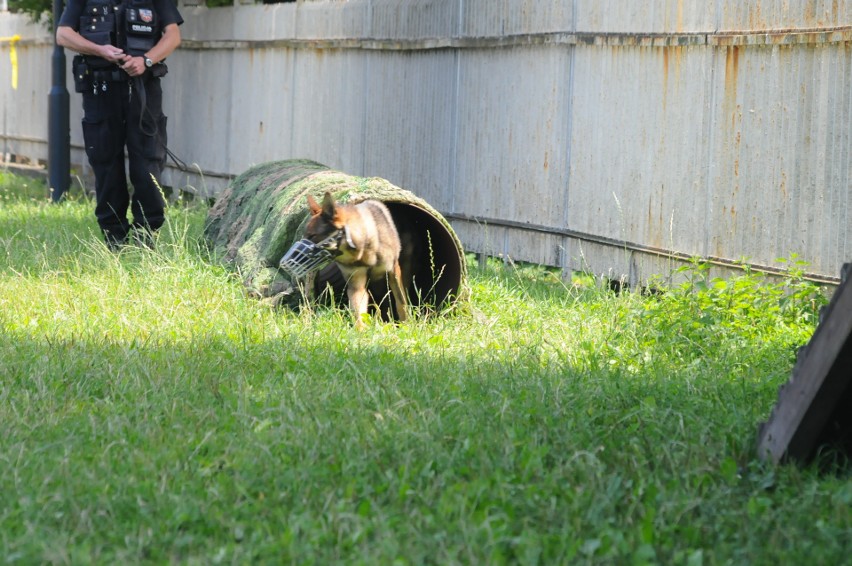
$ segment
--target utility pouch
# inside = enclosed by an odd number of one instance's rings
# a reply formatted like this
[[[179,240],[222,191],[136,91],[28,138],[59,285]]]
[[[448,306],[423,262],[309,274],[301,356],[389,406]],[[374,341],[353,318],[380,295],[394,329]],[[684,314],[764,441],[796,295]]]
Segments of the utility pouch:
[[[114,37],[115,22],[114,24],[115,15],[110,13],[104,16],[81,16],[80,20],[80,35],[98,45],[107,45],[111,44]]]
[[[125,24],[126,52],[133,56],[143,55],[157,43],[159,26],[158,25],[156,12],[152,9],[145,7],[128,7],[125,11]]]
[[[96,44],[103,45],[114,44],[116,15],[113,9],[111,2],[99,2],[90,0],[87,4],[80,18],[79,27],[79,31],[80,35]]]
[[[160,63],[153,65],[150,70],[152,78],[160,78],[164,76],[168,73],[168,66],[164,63]]]
[[[81,93],[87,90],[91,89],[92,73],[85,57],[81,55],[76,55],[72,60],[72,70],[75,89],[75,92]]]
[[[86,5],[80,18],[79,29],[80,35],[98,45],[116,45],[116,14],[111,0],[89,0]],[[108,61],[95,57],[90,57],[88,63],[91,68],[105,68],[113,65]]]

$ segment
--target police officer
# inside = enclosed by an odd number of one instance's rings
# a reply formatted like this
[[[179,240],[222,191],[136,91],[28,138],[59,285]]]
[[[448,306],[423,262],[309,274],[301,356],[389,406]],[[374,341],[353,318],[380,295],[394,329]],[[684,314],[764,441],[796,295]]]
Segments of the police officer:
[[[96,217],[108,246],[113,249],[123,245],[131,234],[139,242],[152,246],[154,233],[164,222],[166,200],[158,181],[166,160],[166,118],[163,114],[160,78],[168,71],[163,61],[179,46],[181,39],[179,26],[184,21],[172,0],[68,0],[57,26],[56,41],[60,45],[78,52],[72,63],[75,88],[83,97],[83,134],[87,156],[95,175]],[[124,155],[125,145],[127,149],[132,198],[128,189]],[[132,212],[132,224],[127,219],[128,206]]]

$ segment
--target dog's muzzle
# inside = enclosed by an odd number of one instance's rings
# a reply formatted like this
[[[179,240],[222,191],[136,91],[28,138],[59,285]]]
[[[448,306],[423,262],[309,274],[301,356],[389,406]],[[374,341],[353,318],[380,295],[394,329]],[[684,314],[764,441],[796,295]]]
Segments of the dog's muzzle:
[[[328,249],[336,238],[332,236],[317,244],[307,239],[302,239],[294,243],[281,259],[278,266],[294,279],[301,279],[312,272],[320,270],[332,261],[333,255]]]

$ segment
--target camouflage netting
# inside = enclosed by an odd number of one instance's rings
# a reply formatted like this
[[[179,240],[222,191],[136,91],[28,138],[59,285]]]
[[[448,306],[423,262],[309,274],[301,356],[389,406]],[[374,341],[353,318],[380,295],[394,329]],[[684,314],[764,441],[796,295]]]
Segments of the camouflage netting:
[[[251,294],[278,304],[298,305],[301,295],[284,272],[278,269],[280,259],[293,243],[300,239],[309,215],[306,200],[309,193],[320,201],[327,190],[341,203],[355,203],[369,199],[381,200],[392,214],[404,246],[409,246],[410,265],[405,265],[412,280],[408,292],[411,303],[416,306],[432,305],[442,308],[466,297],[466,271],[463,248],[456,234],[444,217],[423,200],[381,178],[361,178],[330,170],[325,166],[309,160],[288,160],[265,163],[251,168],[238,177],[218,197],[207,218],[205,234],[218,256],[238,270]],[[316,292],[331,286],[336,297],[345,296],[345,283],[334,263],[317,275]]]

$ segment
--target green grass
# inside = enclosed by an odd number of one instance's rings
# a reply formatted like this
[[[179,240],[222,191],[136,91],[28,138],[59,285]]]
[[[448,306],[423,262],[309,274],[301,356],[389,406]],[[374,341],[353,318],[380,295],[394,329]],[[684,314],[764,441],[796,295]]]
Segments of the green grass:
[[[725,281],[709,279],[698,262],[681,273],[687,282],[658,295],[612,294],[585,277],[566,285],[545,268],[471,267],[472,302],[451,315],[354,331],[345,311],[316,307],[298,313],[272,310],[245,295],[239,279],[210,258],[200,236],[206,210],[198,204],[173,206],[155,252],[133,248],[109,254],[96,231],[92,203],[80,197],[55,206],[8,174],[0,179],[0,423],[0,556],[10,564],[245,563],[276,564],[843,564],[852,554],[852,483],[846,467],[831,471],[762,464],[755,456],[757,425],[768,417],[780,384],[789,379],[796,347],[807,342],[816,325],[816,308],[826,300],[794,272],[776,284],[751,273]]]

